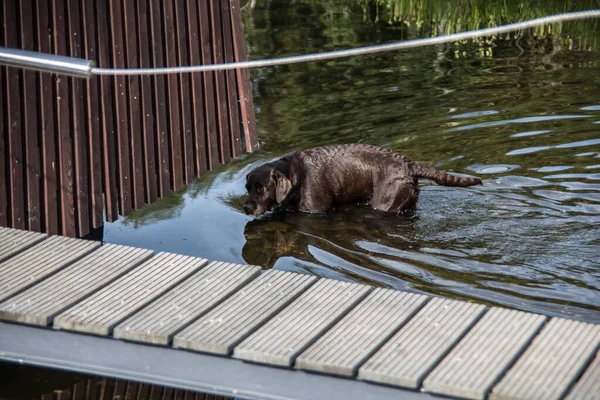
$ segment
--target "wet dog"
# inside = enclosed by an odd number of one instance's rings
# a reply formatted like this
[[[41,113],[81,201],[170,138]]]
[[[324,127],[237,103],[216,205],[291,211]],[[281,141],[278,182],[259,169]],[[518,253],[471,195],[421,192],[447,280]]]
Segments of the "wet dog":
[[[392,213],[398,213],[415,207],[419,194],[418,178],[430,179],[441,185],[464,187],[483,183],[479,178],[461,177],[451,175],[424,164],[412,162],[399,153],[385,148],[360,144],[349,144],[318,147],[297,152],[272,162],[257,167],[246,176],[246,186],[248,197],[243,207],[246,214],[257,215],[281,207],[311,213],[325,213],[337,205],[361,202],[367,202],[376,210]]]

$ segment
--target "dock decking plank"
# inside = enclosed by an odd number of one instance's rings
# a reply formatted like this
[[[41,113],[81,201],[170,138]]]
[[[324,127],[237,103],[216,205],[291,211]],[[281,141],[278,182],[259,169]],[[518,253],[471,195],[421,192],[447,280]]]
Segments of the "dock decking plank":
[[[583,375],[571,391],[566,398],[569,400],[592,400],[600,398],[600,349],[599,349],[594,360],[592,362],[588,367]]]
[[[474,399],[484,399],[493,385],[507,368],[519,355],[538,331],[546,319],[544,316],[506,309],[494,308],[486,313],[467,334],[428,376],[424,381],[422,390],[452,396]]]
[[[104,335],[108,335],[114,326],[176,285],[207,264],[207,260],[198,258],[166,253],[160,253],[119,279],[71,308],[58,315],[54,320],[54,328],[71,330]]]
[[[0,263],[49,237],[45,234],[20,230],[16,229],[0,227]]]
[[[0,304],[0,319],[44,326],[48,325],[54,316],[68,308],[146,260],[154,253],[150,250],[116,245],[106,245],[67,267],[36,285],[13,297],[8,301]]]
[[[234,346],[243,340],[274,315],[294,300],[318,279],[314,276],[274,270],[269,270],[226,301],[177,334],[173,340],[174,346],[193,350],[226,355],[230,353]]]
[[[298,355],[345,315],[372,290],[370,286],[328,279],[321,279],[298,298],[284,310],[234,349],[234,357],[250,361],[283,366],[291,366]]]
[[[198,272],[171,291],[115,327],[113,337],[118,338],[167,345],[169,344],[174,334],[187,324],[196,319],[241,288],[261,273],[261,267],[218,262],[212,262],[210,265]]]
[[[386,289],[378,288],[323,336],[297,358],[295,368],[348,376],[354,376],[362,363],[368,358],[405,322],[427,301],[427,296]]]
[[[424,377],[478,319],[485,310],[485,306],[440,298],[434,298],[429,302],[358,370],[358,379],[415,389],[419,388]]]
[[[96,249],[100,246],[100,242],[89,241],[57,236],[52,236],[0,264],[0,275],[2,279],[0,285],[0,302],[31,286]]]
[[[596,325],[554,317],[542,330],[525,352],[497,385],[493,389],[490,395],[490,400],[516,399],[525,399],[530,400],[541,399],[546,400],[562,398],[568,388],[594,354],[600,343],[600,325]]]

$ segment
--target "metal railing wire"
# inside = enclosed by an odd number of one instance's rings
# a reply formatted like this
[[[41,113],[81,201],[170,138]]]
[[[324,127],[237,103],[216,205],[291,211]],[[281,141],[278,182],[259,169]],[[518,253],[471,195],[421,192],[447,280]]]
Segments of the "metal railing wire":
[[[95,75],[125,76],[174,74],[189,73],[276,66],[280,65],[320,61],[386,52],[469,40],[532,28],[538,26],[576,20],[600,17],[600,9],[564,13],[505,25],[435,37],[410,40],[350,49],[269,59],[229,63],[156,68],[127,68],[119,69],[94,67],[91,61],[12,49],[0,48],[0,64],[48,72],[60,73],[78,77],[88,77]]]

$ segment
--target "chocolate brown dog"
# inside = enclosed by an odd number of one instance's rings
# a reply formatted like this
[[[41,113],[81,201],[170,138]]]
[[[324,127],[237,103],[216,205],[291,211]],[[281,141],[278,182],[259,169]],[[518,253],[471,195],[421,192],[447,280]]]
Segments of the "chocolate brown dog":
[[[442,185],[462,187],[481,184],[481,179],[460,177],[448,174],[426,165],[410,161],[395,151],[375,146],[358,144],[318,147],[297,152],[270,163],[257,167],[246,176],[246,186],[249,196],[243,207],[246,214],[256,215],[283,206],[304,212],[315,213],[324,213],[337,205],[358,202],[368,202],[374,209],[392,213],[398,213],[416,206],[419,191],[418,178],[430,179]]]

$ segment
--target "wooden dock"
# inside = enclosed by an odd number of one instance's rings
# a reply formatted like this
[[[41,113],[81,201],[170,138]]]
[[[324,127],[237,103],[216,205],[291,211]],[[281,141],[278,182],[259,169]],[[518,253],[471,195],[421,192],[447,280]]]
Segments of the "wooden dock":
[[[453,300],[294,273],[214,261],[168,253],[155,254],[149,250],[0,228],[0,324],[0,360],[63,369],[242,398],[299,399],[385,399],[389,398],[426,399],[436,396],[472,399],[600,399],[600,325]]]

